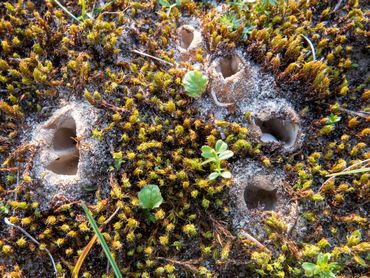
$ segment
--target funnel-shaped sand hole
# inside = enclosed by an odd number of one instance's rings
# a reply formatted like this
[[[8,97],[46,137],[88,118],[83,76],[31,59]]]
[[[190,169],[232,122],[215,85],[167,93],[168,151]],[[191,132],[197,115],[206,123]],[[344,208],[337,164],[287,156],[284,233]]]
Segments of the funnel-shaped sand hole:
[[[76,138],[76,121],[71,117],[69,117],[63,121],[63,122],[57,129],[54,134],[52,142],[53,144],[53,148],[57,157],[55,160],[48,164],[46,168],[51,171],[57,174],[62,175],[75,175],[77,172],[79,160],[79,151],[76,145],[75,136]]]
[[[289,147],[293,146],[296,141],[298,130],[298,125],[294,123],[284,120],[276,118],[274,118],[264,121],[257,119],[256,123],[261,130],[262,134],[260,139],[264,142],[284,142],[285,147]]]
[[[234,75],[235,74],[240,71],[241,63],[241,59],[237,56],[239,55],[232,54],[234,55],[229,55],[221,58],[219,61],[219,63],[216,69],[222,74],[223,78],[227,78]]]
[[[260,187],[259,185],[257,184],[252,183],[247,185],[244,191],[244,199],[248,209],[255,209],[259,207],[263,207],[263,210],[274,210],[275,206],[276,206],[277,200],[276,189],[270,190],[270,191]]]
[[[185,49],[188,49],[193,41],[194,39],[194,33],[195,31],[193,27],[188,25],[185,25],[181,27],[179,31],[179,36],[180,46]]]

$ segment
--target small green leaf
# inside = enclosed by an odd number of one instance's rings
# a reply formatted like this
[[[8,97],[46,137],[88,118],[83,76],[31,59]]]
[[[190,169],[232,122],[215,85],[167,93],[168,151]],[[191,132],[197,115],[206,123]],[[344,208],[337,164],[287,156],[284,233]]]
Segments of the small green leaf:
[[[162,204],[163,200],[160,190],[158,186],[154,184],[151,184],[147,185],[139,191],[138,196],[140,204],[140,206],[144,209],[153,209],[158,207]]]
[[[232,176],[230,172],[229,171],[225,171],[221,173],[221,176],[224,178],[231,178]]]
[[[208,77],[198,70],[194,70],[196,71],[190,71],[186,73],[183,79],[183,83],[185,90],[191,98],[192,97],[198,97],[206,90],[208,82]]]
[[[304,268],[305,274],[308,277],[313,277],[315,273],[315,271],[317,268],[316,264],[307,262],[304,262],[302,265],[303,270]]]
[[[159,0],[160,5],[164,7],[170,7],[170,3],[166,0]]]
[[[2,202],[0,202],[0,214],[8,215],[6,214],[8,214],[10,210],[9,211],[9,206],[5,204]]]
[[[227,150],[228,146],[227,145],[224,141],[220,140],[218,140],[215,145],[215,149],[217,153],[223,152],[223,151]]]
[[[317,261],[317,265],[327,265],[329,261],[330,255],[328,253],[322,254],[324,253],[320,253],[319,255],[318,253]]]
[[[202,154],[201,153],[202,157],[207,158],[215,157],[214,156],[213,149],[211,147],[207,146],[204,146],[201,148]]]
[[[227,160],[227,159],[232,157],[234,154],[232,151],[228,150],[226,151],[224,151],[219,154],[219,159],[222,160]]]
[[[209,180],[213,180],[217,179],[220,175],[220,173],[216,172],[212,172],[214,173],[211,173],[208,177]]]
[[[205,161],[200,164],[203,165],[210,163],[211,162],[213,162],[217,160],[214,158],[210,158]]]

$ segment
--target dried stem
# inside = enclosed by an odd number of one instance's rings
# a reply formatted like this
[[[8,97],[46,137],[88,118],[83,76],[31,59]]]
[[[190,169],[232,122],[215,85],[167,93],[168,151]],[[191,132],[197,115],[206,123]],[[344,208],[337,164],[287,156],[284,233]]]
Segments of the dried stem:
[[[147,57],[151,58],[158,61],[169,65],[174,66],[174,64],[172,63],[159,58],[143,52],[136,50],[131,50],[131,52]]]
[[[4,218],[4,222],[9,226],[13,227],[19,230],[20,231],[33,242],[39,246],[40,246],[40,243],[26,231],[24,229],[17,225],[11,223],[8,219],[9,218]],[[42,250],[45,250],[50,258],[52,265],[54,269],[55,274],[57,277],[57,271],[55,262],[50,252],[47,248],[43,248]]]
[[[256,239],[251,235],[244,230],[241,230],[240,235],[241,233],[241,236],[251,241],[260,248],[269,252],[270,253],[272,252],[264,245]]]
[[[365,163],[370,161],[370,159],[366,159],[366,160],[361,161],[350,166],[346,168],[341,172],[343,172],[347,171],[357,166]],[[335,178],[335,176],[332,176],[324,182],[321,186],[318,191],[319,194],[323,188],[327,183]]]
[[[214,91],[215,90],[211,90],[211,94],[214,101],[217,106],[222,107],[227,107],[233,105],[233,103],[223,103],[218,100],[216,95]]]

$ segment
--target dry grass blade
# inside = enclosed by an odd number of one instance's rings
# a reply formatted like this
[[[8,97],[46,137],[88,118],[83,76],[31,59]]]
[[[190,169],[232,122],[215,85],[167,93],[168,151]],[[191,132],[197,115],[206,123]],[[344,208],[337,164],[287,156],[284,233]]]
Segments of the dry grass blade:
[[[89,252],[95,243],[97,239],[97,235],[95,234],[90,241],[86,246],[83,251],[80,255],[76,264],[73,270],[72,275],[73,278],[78,278],[78,275],[81,267],[83,263]],[[98,230],[102,230],[101,228]]]

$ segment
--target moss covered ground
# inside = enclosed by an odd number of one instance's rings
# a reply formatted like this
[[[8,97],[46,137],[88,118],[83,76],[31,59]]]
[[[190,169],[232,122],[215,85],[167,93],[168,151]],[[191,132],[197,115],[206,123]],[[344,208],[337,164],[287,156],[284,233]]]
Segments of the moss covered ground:
[[[107,147],[106,156],[96,187],[88,190],[83,198],[99,225],[103,223],[118,209],[118,213],[103,228],[102,232],[123,276],[130,277],[304,277],[303,262],[315,263],[319,254],[330,253],[330,262],[337,262],[336,277],[366,277],[369,273],[370,250],[369,233],[369,171],[343,175],[329,179],[328,174],[340,172],[357,163],[357,168],[368,166],[370,129],[369,50],[369,6],[366,1],[268,0],[222,2],[183,0],[169,9],[165,1],[107,1],[59,1],[73,17],[51,0],[20,0],[0,2],[0,220],[0,276],[5,277],[54,277],[54,271],[45,248],[53,255],[59,276],[70,277],[78,259],[94,233],[78,200],[67,201],[46,211],[40,210],[35,188],[42,188],[42,182],[33,172],[33,161],[37,154],[37,146],[28,143],[34,126],[48,119],[54,110],[71,101],[84,101],[100,110],[99,121],[90,135]],[[271,150],[250,133],[244,122],[219,121],[210,117],[201,117],[191,97],[185,92],[182,82],[184,75],[198,63],[203,70],[207,68],[209,55],[222,55],[238,48],[263,71],[274,76],[280,96],[292,100],[301,120],[304,135],[302,146],[293,153]],[[202,165],[201,148],[204,144],[213,147],[221,137],[235,154],[222,166],[229,169],[235,161],[252,160],[269,170],[280,168],[286,175],[285,189],[292,203],[298,203],[296,231],[291,234],[279,213],[258,211],[265,234],[245,238],[231,224],[229,190],[233,185],[233,179],[208,180],[212,165]],[[199,21],[204,44],[193,52],[191,58],[180,61],[178,57],[178,26],[195,20]],[[79,277],[115,277],[100,246],[97,242],[89,252],[79,271]],[[137,194],[147,184],[158,184],[164,201],[153,213],[156,221],[149,221],[140,206]],[[6,225],[5,218],[30,233],[41,245],[34,243],[16,228]]]

